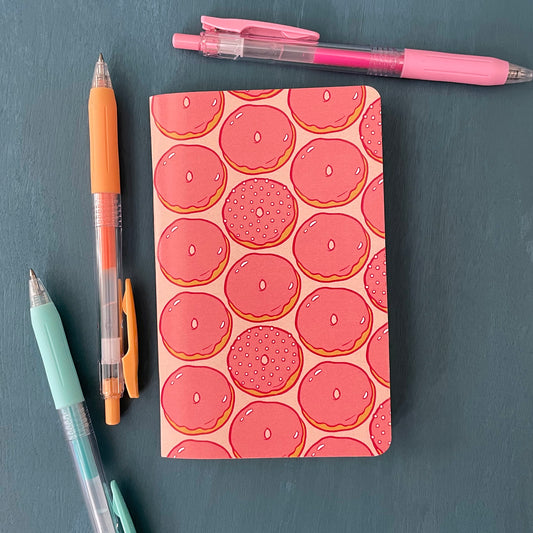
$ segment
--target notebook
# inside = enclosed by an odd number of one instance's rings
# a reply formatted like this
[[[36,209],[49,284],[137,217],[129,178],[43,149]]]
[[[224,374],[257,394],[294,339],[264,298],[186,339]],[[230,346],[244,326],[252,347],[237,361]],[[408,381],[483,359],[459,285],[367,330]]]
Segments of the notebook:
[[[161,455],[170,458],[211,459],[278,457],[378,456],[388,449],[391,439],[387,295],[383,198],[381,104],[377,90],[367,86],[291,89],[195,92],[157,95],[150,99],[153,170],[161,433]]]

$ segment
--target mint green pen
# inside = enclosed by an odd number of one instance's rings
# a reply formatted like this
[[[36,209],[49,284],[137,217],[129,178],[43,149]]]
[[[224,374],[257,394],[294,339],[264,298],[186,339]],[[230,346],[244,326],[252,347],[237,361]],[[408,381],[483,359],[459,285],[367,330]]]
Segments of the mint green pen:
[[[43,362],[52,394],[74,462],[78,477],[94,531],[100,533],[135,533],[135,528],[115,480],[109,486],[106,481],[95,435],[59,314],[40,279],[36,277],[34,271],[30,269],[29,289],[31,321]]]

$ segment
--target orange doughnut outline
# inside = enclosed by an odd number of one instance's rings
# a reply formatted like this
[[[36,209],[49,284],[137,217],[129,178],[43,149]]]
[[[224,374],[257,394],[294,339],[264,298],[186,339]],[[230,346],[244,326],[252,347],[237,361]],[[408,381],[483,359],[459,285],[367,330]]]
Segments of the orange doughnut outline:
[[[355,428],[359,426],[369,417],[372,412],[375,402],[376,397],[375,390],[375,386],[372,381],[373,380],[368,379],[371,385],[371,393],[372,391],[371,401],[367,408],[361,413],[354,424],[348,425],[339,424],[335,426],[330,426],[325,423],[320,423],[311,418],[305,411],[302,406],[302,412],[307,421],[315,427],[324,431],[334,432],[339,431],[350,430]]]
[[[354,352],[364,345],[370,335],[372,329],[373,319],[373,314],[371,308],[367,305],[366,305],[369,315],[369,323],[367,328],[359,338],[354,340],[354,344],[353,347],[346,350],[336,350],[332,352],[328,352],[321,348],[317,348],[308,343],[302,336],[298,330],[298,333],[301,342],[312,352],[318,355],[325,357],[334,357],[338,356],[347,355]]]
[[[182,214],[186,214],[205,211],[214,205],[220,199],[224,192],[226,187],[227,181],[227,172],[226,168],[224,164],[222,164],[223,172],[223,178],[220,186],[212,197],[211,197],[206,205],[202,207],[198,207],[182,208],[179,206],[175,206],[170,204],[164,200],[162,196],[158,192],[158,198],[163,205],[168,209],[174,212]]]
[[[338,276],[334,275],[328,276],[323,276],[319,274],[315,274],[304,268],[302,264],[297,259],[295,253],[296,262],[298,266],[308,277],[317,281],[324,282],[331,282],[340,281],[348,279],[353,276],[361,270],[367,261],[369,256],[370,250],[370,238],[367,232],[365,230],[366,244],[366,251],[363,257],[354,265],[352,269],[347,275],[343,276]],[[294,244],[293,246],[293,252],[294,250]]]
[[[370,370],[374,378],[385,387],[390,388],[390,382],[386,382],[384,379],[377,375],[377,374],[374,370],[369,363]],[[367,358],[367,363],[368,361],[368,356]]]
[[[172,427],[181,433],[188,435],[196,435],[207,434],[212,433],[220,428],[227,421],[230,416],[234,406],[234,401],[235,395],[232,387],[230,385],[231,400],[229,405],[227,409],[217,421],[213,428],[203,429],[204,428],[191,429],[184,426],[179,426],[173,422],[164,410],[164,407],[162,406],[166,419]]]
[[[298,367],[291,376],[282,389],[272,391],[267,393],[263,393],[253,389],[249,389],[241,385],[234,377],[232,373],[230,373],[235,385],[241,390],[253,396],[258,397],[265,397],[279,395],[285,392],[294,386],[294,385],[299,378],[303,367],[303,353],[300,347],[298,346],[299,365]]]
[[[361,100],[361,104],[356,108],[352,114],[348,116],[345,123],[339,126],[328,126],[324,128],[320,128],[316,126],[310,125],[307,124],[297,117],[289,104],[293,118],[302,128],[313,133],[328,133],[340,131],[345,129],[352,125],[359,117],[361,115],[366,99],[366,90],[365,86],[360,86],[362,93]]]
[[[299,457],[303,450],[305,443],[307,435],[307,431],[304,423],[300,419],[300,417],[297,418],[300,420],[302,438],[300,443],[288,457]],[[230,439],[230,445],[232,449],[233,453],[236,458],[242,458],[236,451]]]
[[[171,348],[165,339],[161,336],[164,345],[171,355],[181,360],[188,361],[203,360],[208,359],[214,356],[220,352],[225,346],[228,342],[232,332],[232,319],[231,314],[227,311],[228,321],[228,331],[226,335],[218,342],[214,348],[210,353],[205,355],[199,354],[186,354],[183,352],[177,352]]]
[[[262,245],[258,245],[250,241],[246,241],[240,240],[236,237],[228,229],[228,233],[231,239],[237,243],[245,247],[252,249],[261,249],[273,247],[278,245],[285,241],[290,235],[295,228],[298,217],[298,206],[295,200],[294,205],[294,214],[293,221],[285,229],[277,240],[271,243],[266,243]]]
[[[221,102],[219,111],[214,115],[213,119],[207,123],[206,127],[201,132],[197,133],[190,132],[185,134],[179,134],[175,132],[169,132],[158,123],[153,112],[153,99],[152,102],[152,115],[154,119],[154,122],[159,130],[166,136],[173,139],[180,140],[184,140],[201,137],[205,135],[215,128],[222,116],[225,107],[224,96],[224,92],[219,92]]]
[[[241,99],[249,101],[254,100],[261,100],[266,98],[270,98],[276,95],[282,91],[282,89],[274,89],[262,94],[258,96],[252,96],[244,91],[237,90],[235,91],[227,91],[232,95]]]
[[[240,317],[251,322],[258,322],[271,321],[276,320],[284,316],[290,312],[297,302],[300,295],[301,284],[301,280],[298,272],[294,270],[296,274],[297,286],[295,294],[283,308],[281,312],[277,315],[273,316],[266,314],[258,317],[252,314],[247,314],[243,313],[234,305],[226,294],[226,295],[230,308]]]
[[[276,162],[275,166],[267,168],[261,167],[253,169],[243,166],[238,165],[230,159],[224,151],[222,151],[225,160],[232,168],[244,174],[249,175],[263,174],[273,172],[285,164],[292,154],[295,146],[296,138],[296,134],[294,126],[290,120],[288,120],[291,128],[292,140],[291,144]]]
[[[229,260],[230,248],[229,243],[225,235],[223,235],[225,240],[226,246],[226,254],[225,256],[217,268],[213,272],[210,278],[206,280],[197,280],[185,281],[180,278],[173,278],[160,264],[160,268],[163,274],[170,282],[179,286],[186,287],[198,286],[205,285],[211,282],[220,276],[226,267]]]
[[[385,238],[385,232],[382,232],[373,226],[365,216],[365,222],[371,231],[378,236],[382,238]]]
[[[352,191],[347,199],[343,201],[334,201],[334,200],[324,203],[317,200],[312,200],[308,198],[304,195],[295,187],[294,188],[297,195],[306,203],[314,207],[321,208],[327,208],[341,206],[345,205],[351,202],[361,193],[365,186],[367,181],[368,171],[368,164],[366,158],[361,153],[364,167],[363,176],[362,180],[357,184],[356,188]]]

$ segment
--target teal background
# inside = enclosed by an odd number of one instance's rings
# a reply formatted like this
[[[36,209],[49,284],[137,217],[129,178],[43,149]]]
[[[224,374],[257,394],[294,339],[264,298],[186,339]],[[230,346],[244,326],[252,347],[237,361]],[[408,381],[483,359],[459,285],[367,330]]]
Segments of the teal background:
[[[312,28],[322,33],[323,41],[413,47],[496,56],[533,68],[533,3],[529,0],[326,0],[250,2],[226,1],[117,1],[0,2],[0,147],[1,161],[0,194],[0,511],[2,532],[89,532],[89,522],[30,326],[27,290],[28,267],[40,274],[60,311],[98,437],[108,478],[118,480],[139,532],[233,532],[522,533],[533,529],[533,329],[533,85],[489,88],[373,78],[292,67],[219,62],[170,48],[172,32],[198,33],[200,15],[253,18]],[[160,459],[148,97],[155,93],[195,90],[317,86],[369,82],[381,93],[383,103],[393,409],[393,445],[385,456],[372,459],[274,460],[182,462]],[[89,186],[87,99],[93,66],[100,50],[109,63],[118,103],[125,234],[124,271],[133,278],[140,332],[141,399],[128,403],[119,427],[105,427],[97,380],[97,311]]]

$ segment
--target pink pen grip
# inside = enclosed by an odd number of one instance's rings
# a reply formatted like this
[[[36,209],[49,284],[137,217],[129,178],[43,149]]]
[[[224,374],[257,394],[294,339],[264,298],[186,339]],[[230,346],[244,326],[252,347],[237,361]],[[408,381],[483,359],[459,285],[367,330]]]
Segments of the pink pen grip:
[[[495,58],[444,53],[409,49],[405,49],[404,62],[401,77],[406,78],[480,85],[502,85],[506,83],[509,71],[509,63]]]

